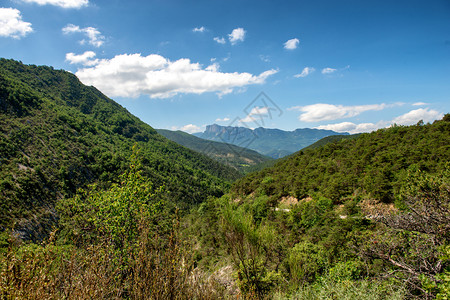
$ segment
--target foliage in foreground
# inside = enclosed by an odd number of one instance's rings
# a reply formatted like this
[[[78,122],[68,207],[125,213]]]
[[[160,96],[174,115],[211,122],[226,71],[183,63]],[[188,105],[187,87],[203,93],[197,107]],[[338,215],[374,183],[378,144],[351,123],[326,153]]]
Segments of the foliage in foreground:
[[[104,191],[99,191],[94,186],[71,199],[63,201],[59,207],[61,218],[61,231],[54,231],[49,243],[42,245],[33,244],[16,247],[12,243],[7,251],[0,259],[0,296],[5,299],[26,298],[39,299],[84,298],[119,299],[189,299],[216,299],[222,291],[214,285],[214,280],[205,280],[201,273],[194,271],[191,257],[179,235],[179,221],[176,213],[170,213],[160,194],[164,192],[160,189],[155,190],[136,165],[132,165],[129,171],[120,178],[121,182]]]
[[[249,299],[262,299],[274,297],[300,299],[401,299],[406,298],[447,299],[449,294],[450,262],[449,255],[450,201],[449,164],[439,174],[431,175],[418,170],[416,165],[410,168],[406,177],[407,184],[400,189],[397,207],[357,195],[350,198],[341,206],[334,205],[332,200],[318,194],[302,200],[286,209],[280,209],[278,202],[261,192],[241,199],[236,199],[225,196],[219,199],[209,199],[198,211],[198,222],[192,230],[202,232],[196,237],[204,250],[199,256],[204,258],[198,264],[208,266],[207,252],[217,240],[227,252],[235,269],[235,280],[243,296]],[[209,229],[197,230],[204,227]]]

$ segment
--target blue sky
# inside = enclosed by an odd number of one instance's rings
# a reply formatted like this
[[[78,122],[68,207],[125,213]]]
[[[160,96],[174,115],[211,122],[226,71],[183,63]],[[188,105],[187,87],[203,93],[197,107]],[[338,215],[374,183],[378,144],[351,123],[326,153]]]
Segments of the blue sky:
[[[299,1],[237,1],[231,0],[183,1],[159,0],[155,1],[81,0],[0,0],[0,57],[17,59],[27,64],[48,65],[73,72],[87,85],[93,85],[154,128],[180,129],[189,132],[202,131],[207,124],[236,125],[252,128],[260,126],[288,130],[299,128],[320,128],[352,133],[369,131],[396,123],[404,125],[414,124],[421,119],[429,123],[450,111],[450,4],[448,0],[368,1],[333,0]]]

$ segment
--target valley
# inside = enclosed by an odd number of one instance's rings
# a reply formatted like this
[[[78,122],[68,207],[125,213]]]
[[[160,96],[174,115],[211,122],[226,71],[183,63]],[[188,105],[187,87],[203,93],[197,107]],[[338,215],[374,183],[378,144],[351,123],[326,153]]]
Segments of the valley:
[[[449,291],[450,187],[450,114],[432,123],[419,122],[410,126],[395,125],[368,133],[352,135],[317,129],[300,129],[290,132],[265,128],[250,129],[212,125],[198,137],[179,131],[154,129],[93,87],[84,85],[71,73],[45,66],[26,65],[14,60],[0,59],[0,269],[0,293],[4,299],[27,298],[96,298],[139,299],[233,299],[241,296],[246,299],[327,299],[331,298],[372,299],[445,298]],[[241,135],[257,135],[249,150],[229,143],[235,130]]]

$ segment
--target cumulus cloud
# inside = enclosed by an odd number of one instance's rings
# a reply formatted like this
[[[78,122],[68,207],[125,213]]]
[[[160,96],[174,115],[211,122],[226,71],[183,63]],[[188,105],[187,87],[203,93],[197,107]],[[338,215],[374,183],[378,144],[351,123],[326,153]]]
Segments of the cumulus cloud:
[[[268,70],[258,75],[247,73],[226,73],[218,71],[218,65],[212,65],[204,68],[198,63],[193,63],[187,58],[171,61],[159,55],[153,54],[146,56],[139,54],[122,54],[110,59],[102,59],[94,66],[78,70],[76,74],[84,84],[95,86],[110,97],[137,97],[141,95],[147,95],[152,98],[165,98],[174,96],[181,93],[201,94],[207,92],[216,92],[219,96],[231,93],[236,88],[241,88],[253,84],[263,84],[269,76],[276,74],[276,70]]]
[[[443,118],[443,113],[438,112],[438,111],[426,108],[427,109],[421,109],[413,110],[409,112],[397,117],[390,121],[380,121],[376,123],[364,123],[356,124],[352,122],[345,122],[334,124],[322,125],[314,128],[321,129],[332,130],[338,132],[348,132],[352,134],[356,133],[369,132],[377,130],[381,128],[389,127],[393,124],[402,125],[411,125],[415,124],[422,119],[426,123],[431,122]]]
[[[218,118],[214,121],[218,122],[225,122],[230,121],[230,118],[226,117],[222,119]]]
[[[187,125],[180,127],[173,126],[171,129],[174,130],[180,130],[191,134],[203,131],[202,129],[203,128],[193,124],[187,124]]]
[[[69,24],[61,30],[65,34],[79,33],[83,33],[88,39],[88,43],[95,47],[99,47],[103,45],[105,37],[101,35],[100,31],[99,30],[93,27],[79,28],[81,27],[71,24]],[[81,40],[80,43],[82,44],[86,43],[86,40]]]
[[[344,118],[348,118],[356,116],[362,113],[362,112],[374,110],[376,111],[381,110],[389,106],[385,104],[362,105],[354,106],[333,105],[331,104],[318,103],[313,105],[291,107],[287,110],[297,110],[303,112],[299,117],[299,121],[310,122],[315,122],[326,121]]]
[[[233,30],[229,35],[228,34],[230,43],[233,45],[240,41],[243,42],[245,38],[246,31],[242,28],[235,28],[237,29],[233,29]]]
[[[299,44],[299,42],[300,42],[298,38],[294,38],[289,40],[284,43],[284,48],[289,50],[293,50],[297,48]]]
[[[422,119],[425,123],[434,121],[435,120],[443,118],[444,115],[438,111],[427,108],[424,109],[422,108],[414,110],[413,110],[392,120],[392,124],[393,123],[400,125],[410,125],[415,124]]]
[[[268,117],[270,112],[268,111],[270,110],[269,107],[259,107],[255,106],[257,107],[253,107],[249,114],[243,119],[239,120],[239,121],[243,123],[256,122],[259,120],[260,120],[265,117]]]
[[[21,0],[22,2],[31,3],[35,3],[39,5],[51,5],[58,6],[64,8],[80,8],[84,6],[87,6],[89,2],[88,0]]]
[[[323,125],[315,127],[317,129],[334,130],[332,131],[339,132],[347,132],[353,134],[358,133],[375,131],[375,130],[389,126],[388,122],[381,121],[375,124],[373,123],[364,123],[356,124],[352,122],[345,122],[334,124]]]
[[[199,27],[196,27],[191,31],[196,32],[203,32],[207,29],[203,26]]]
[[[293,76],[297,78],[302,78],[307,76],[311,74],[311,73],[315,71],[315,69],[311,67],[305,67],[300,74],[297,74]]]
[[[220,37],[214,37],[214,41],[215,41],[220,44],[225,44],[226,42],[226,40],[222,37],[218,38]]]
[[[96,55],[96,53],[92,51],[87,51],[82,54],[78,55],[77,55],[73,53],[67,53],[66,56],[66,61],[67,61],[71,64],[82,64],[86,66],[93,66],[97,64],[98,64],[99,60],[97,59],[93,59]]]
[[[11,37],[15,39],[19,39],[25,36],[29,33],[33,31],[31,23],[23,21],[20,11],[16,9],[12,8],[0,8],[0,37]]]
[[[324,74],[331,74],[337,71],[337,69],[327,67],[327,68],[322,69],[321,73]]]

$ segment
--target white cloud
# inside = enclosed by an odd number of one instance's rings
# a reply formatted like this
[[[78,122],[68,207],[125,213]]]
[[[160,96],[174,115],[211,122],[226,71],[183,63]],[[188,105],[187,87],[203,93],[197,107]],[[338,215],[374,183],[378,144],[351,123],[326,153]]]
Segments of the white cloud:
[[[207,29],[203,26],[199,27],[196,27],[191,31],[196,32],[203,32]]]
[[[376,110],[381,110],[389,106],[385,104],[362,105],[356,106],[348,106],[319,103],[305,106],[298,106],[289,108],[288,110],[297,110],[303,112],[299,117],[299,121],[310,122],[316,122],[339,119],[344,118],[348,118],[356,116],[363,112],[367,111]]]
[[[374,131],[379,129],[388,127],[395,123],[399,125],[411,125],[415,124],[422,119],[426,123],[431,122],[443,118],[443,114],[435,110],[430,109],[421,109],[413,110],[395,118],[391,121],[380,121],[376,123],[363,123],[357,124],[350,122],[345,122],[334,124],[322,125],[314,128],[321,129],[332,130],[338,132],[348,132],[352,134],[357,133]]]
[[[422,108],[414,110],[413,110],[392,120],[392,124],[393,123],[400,125],[410,125],[415,124],[419,121],[422,120],[426,123],[431,122],[435,120],[443,118],[444,115],[438,111],[427,108],[424,109]]]
[[[227,73],[219,72],[216,64],[203,69],[200,64],[191,62],[188,58],[171,61],[159,55],[153,54],[146,56],[139,54],[122,54],[110,59],[99,60],[96,66],[78,70],[76,74],[84,84],[95,86],[110,97],[137,97],[141,95],[147,95],[152,98],[165,98],[174,96],[181,93],[201,94],[207,92],[216,92],[219,96],[230,93],[236,88],[241,88],[253,84],[263,84],[269,76],[276,74],[277,70],[268,70],[258,75],[247,73]]]
[[[297,78],[302,78],[307,76],[311,74],[311,73],[315,71],[315,69],[311,67],[305,67],[300,74],[297,74],[293,76]]]
[[[230,121],[230,118],[226,117],[222,119],[218,118],[214,121],[218,122],[225,122]]]
[[[366,132],[370,132],[378,129],[383,128],[388,126],[388,123],[381,121],[376,124],[372,123],[365,123],[357,124],[350,122],[345,122],[334,124],[323,125],[315,127],[317,129],[334,130],[332,131],[344,133],[342,132],[347,132],[352,134]]]
[[[97,59],[93,59],[96,55],[96,53],[92,51],[87,51],[80,55],[77,55],[73,53],[67,53],[66,56],[66,61],[67,61],[71,64],[82,64],[86,66],[93,66],[97,64],[98,64],[99,60]]]
[[[92,45],[92,46],[99,47],[103,45],[105,37],[101,35],[100,31],[97,29],[93,27],[79,28],[81,27],[72,24],[69,24],[61,30],[64,34],[81,33],[82,33],[87,36],[88,40],[88,43]],[[85,42],[87,41],[83,40],[79,42],[82,44],[87,43]]]
[[[214,41],[215,41],[220,44],[225,44],[226,42],[226,40],[222,37],[218,38],[220,37],[214,37]]]
[[[327,68],[322,69],[321,73],[324,74],[329,74],[333,73],[337,71],[337,69],[327,67]]]
[[[298,38],[294,38],[289,40],[284,43],[284,48],[289,50],[293,50],[297,48],[299,44],[299,42],[300,42]]]
[[[29,33],[33,31],[32,26],[31,28],[32,23],[22,21],[21,11],[13,8],[0,8],[0,37],[11,37],[15,39],[19,39],[25,36]]]
[[[414,106],[421,106],[428,105],[428,103],[422,102],[418,102],[411,104]]]
[[[88,0],[21,0],[22,2],[31,3],[35,3],[39,5],[51,5],[58,6],[64,8],[80,8],[84,6],[87,6],[89,2]]]
[[[188,125],[183,126],[179,128],[176,127],[172,127],[172,130],[180,130],[189,133],[195,133],[203,131],[202,128],[196,125],[192,124],[188,124]]]
[[[237,29],[233,29],[233,31],[227,36],[229,36],[229,40],[232,45],[233,45],[240,41],[243,42],[245,38],[246,31],[242,28],[235,28]]]
[[[269,107],[254,107],[247,116],[243,119],[239,120],[240,122],[245,123],[252,122],[256,122],[269,115]]]

